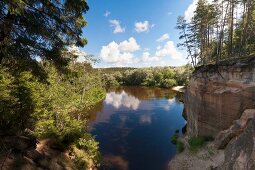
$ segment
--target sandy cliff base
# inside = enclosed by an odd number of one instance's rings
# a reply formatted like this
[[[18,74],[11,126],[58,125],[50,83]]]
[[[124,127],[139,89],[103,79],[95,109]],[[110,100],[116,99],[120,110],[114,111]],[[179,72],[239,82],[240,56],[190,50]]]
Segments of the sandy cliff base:
[[[184,152],[181,153],[176,155],[174,159],[170,161],[168,170],[210,170],[223,164],[224,158],[224,150],[218,150],[214,147],[212,143],[210,143],[196,152],[192,152],[188,150],[190,149],[185,149]]]

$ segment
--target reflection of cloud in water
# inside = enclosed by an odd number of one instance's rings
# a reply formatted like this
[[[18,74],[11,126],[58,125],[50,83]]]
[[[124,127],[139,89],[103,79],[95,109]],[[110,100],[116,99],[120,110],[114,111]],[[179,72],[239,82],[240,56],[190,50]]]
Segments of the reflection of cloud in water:
[[[137,110],[140,104],[140,100],[136,98],[133,96],[128,95],[126,92],[122,91],[121,93],[117,93],[113,92],[107,93],[106,98],[105,100],[106,104],[110,104],[116,108],[117,109],[121,107],[122,106],[135,110]]]
[[[145,115],[141,115],[139,120],[141,124],[151,124],[152,119],[151,121],[151,115],[147,114]]]
[[[174,106],[175,103],[175,99],[168,99],[166,104],[163,105],[165,106],[163,106],[166,111],[169,111],[170,110],[172,106]]]
[[[115,166],[113,167],[117,167],[118,170],[128,170],[128,161],[123,158],[122,156],[112,155],[105,155],[104,157],[104,161],[113,165]]]

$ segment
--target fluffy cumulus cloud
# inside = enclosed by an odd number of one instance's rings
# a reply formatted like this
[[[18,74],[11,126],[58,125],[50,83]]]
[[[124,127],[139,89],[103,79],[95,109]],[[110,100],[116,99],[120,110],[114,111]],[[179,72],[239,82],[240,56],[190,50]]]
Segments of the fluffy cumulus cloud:
[[[125,28],[121,26],[121,24],[119,20],[110,20],[109,23],[110,21],[110,26],[114,28],[114,29],[113,33],[117,34],[115,33],[121,33],[125,32]]]
[[[152,55],[148,52],[143,52],[142,59],[143,62],[148,62],[159,61],[161,58],[157,56],[150,56]]]
[[[121,93],[117,93],[113,92],[107,93],[106,98],[105,100],[106,104],[112,105],[113,107],[117,109],[121,107],[124,107],[129,108],[135,110],[137,110],[138,109],[140,104],[140,100],[136,98],[133,96],[128,95],[126,92],[122,91]]]
[[[137,62],[137,59],[135,58],[133,53],[138,50],[140,49],[140,47],[138,43],[136,42],[135,38],[131,37],[129,39],[119,43],[119,44],[114,41],[105,46],[102,47],[100,54],[101,58],[107,63],[123,65],[124,64],[131,64]]]
[[[167,33],[163,35],[158,39],[157,38],[157,42],[163,42],[168,39],[169,39],[169,34]]]
[[[134,52],[140,49],[140,47],[137,43],[135,39],[133,37],[129,38],[130,39],[124,41],[119,44],[119,47],[120,51],[125,52]]]
[[[149,22],[150,21],[146,21],[142,22],[136,22],[135,25],[135,31],[139,33],[149,31],[149,29],[155,26],[154,24],[150,25]]]
[[[177,50],[176,46],[175,46],[173,41],[167,41],[163,47],[159,46],[157,48],[155,55],[150,55],[150,53],[148,52],[144,52],[142,57],[142,61],[146,62],[159,61],[163,59],[165,57],[170,57],[175,60],[184,60],[184,54]]]
[[[173,41],[168,41],[161,49],[157,50],[156,55],[156,56],[160,57],[164,57],[169,56],[173,58],[173,59],[177,59],[179,60],[183,59],[183,54],[177,50],[176,46],[175,46]]]

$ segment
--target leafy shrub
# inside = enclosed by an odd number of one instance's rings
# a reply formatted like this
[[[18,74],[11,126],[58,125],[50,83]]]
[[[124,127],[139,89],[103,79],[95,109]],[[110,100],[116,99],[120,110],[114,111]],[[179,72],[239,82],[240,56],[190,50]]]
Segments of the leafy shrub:
[[[178,144],[177,143],[179,136],[178,134],[174,134],[171,138],[171,142],[174,144]]]
[[[15,133],[20,133],[26,128],[31,129],[38,138],[51,138],[61,147],[66,148],[75,147],[80,161],[80,166],[87,166],[88,158],[96,159],[98,152],[98,143],[90,136],[86,130],[86,120],[81,119],[74,114],[85,109],[87,109],[101,101],[105,96],[105,91],[97,73],[92,73],[87,69],[85,65],[77,63],[70,66],[70,72],[66,75],[59,74],[59,73],[50,63],[45,63],[43,66],[48,74],[47,83],[42,83],[29,71],[23,71],[14,75],[5,68],[0,66],[0,121],[0,132],[2,131],[7,133],[7,129],[11,129]]]
[[[190,150],[195,151],[202,147],[206,144],[206,142],[210,141],[214,138],[210,137],[205,137],[199,136],[197,137],[191,137],[188,141],[190,148]]]
[[[161,85],[161,87],[169,88],[177,85],[177,84],[176,80],[172,79],[167,79],[163,80],[163,83]]]
[[[181,140],[177,140],[177,144],[176,145],[178,154],[179,153],[181,153],[184,149],[184,145],[182,141]]]

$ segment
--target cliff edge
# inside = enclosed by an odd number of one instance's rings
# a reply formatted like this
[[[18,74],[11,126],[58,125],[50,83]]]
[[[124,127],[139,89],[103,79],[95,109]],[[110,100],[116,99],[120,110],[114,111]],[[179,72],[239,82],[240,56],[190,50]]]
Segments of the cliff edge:
[[[187,146],[184,152],[176,155],[176,157],[169,163],[169,169],[174,170],[208,169],[229,170],[255,170],[255,57],[250,57],[237,60],[220,62],[218,66],[212,65],[204,66],[196,69],[192,76],[186,89],[184,100],[185,106],[185,115],[187,118],[187,133],[184,139],[186,141],[191,137],[202,136],[213,137],[214,141],[210,142],[196,153],[189,152],[189,146]]]

